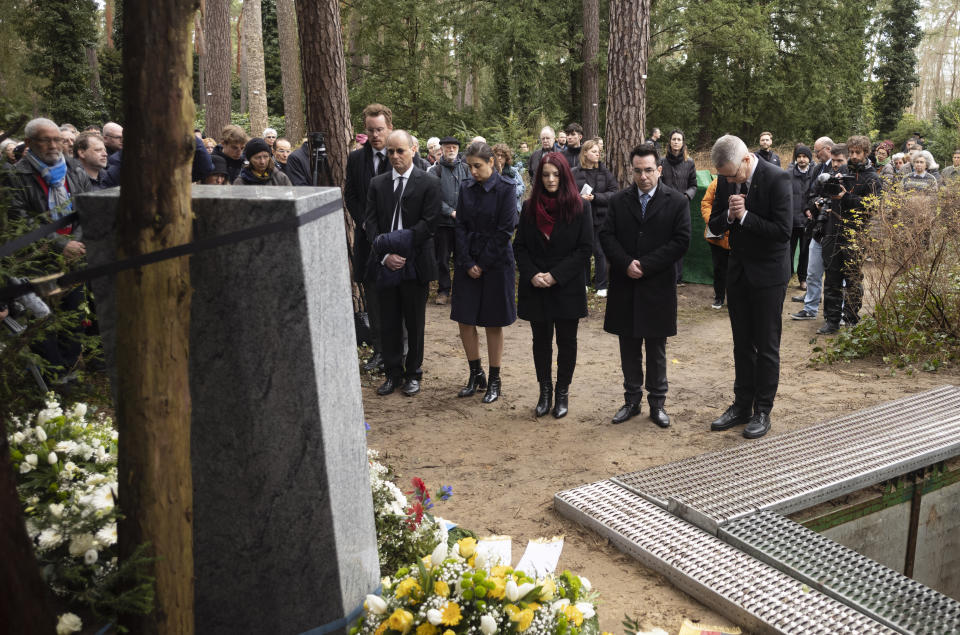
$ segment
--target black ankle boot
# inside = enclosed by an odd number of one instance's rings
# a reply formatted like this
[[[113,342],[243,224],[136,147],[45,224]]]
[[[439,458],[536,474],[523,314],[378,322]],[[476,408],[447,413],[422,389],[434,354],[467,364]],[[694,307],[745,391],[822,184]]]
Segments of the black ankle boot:
[[[552,403],[553,391],[552,382],[551,381],[540,383],[540,394],[538,402],[535,409],[535,416],[539,418],[545,415],[550,411]]]
[[[557,384],[556,388],[555,403],[552,413],[554,417],[558,419],[564,417],[568,412],[569,386]]]
[[[486,391],[482,399],[482,403],[491,403],[495,401],[500,397],[501,391],[500,367],[490,367],[489,379]]]
[[[466,397],[474,395],[479,390],[483,390],[487,384],[486,378],[479,359],[475,360],[468,360],[470,368],[470,374],[467,383],[458,393],[458,397]]]

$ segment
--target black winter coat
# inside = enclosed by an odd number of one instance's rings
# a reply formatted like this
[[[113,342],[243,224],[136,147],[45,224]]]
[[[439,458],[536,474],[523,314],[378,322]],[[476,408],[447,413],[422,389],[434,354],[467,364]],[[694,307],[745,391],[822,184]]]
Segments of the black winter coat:
[[[690,245],[691,227],[689,203],[686,196],[660,182],[643,216],[637,186],[632,185],[612,196],[606,221],[600,233],[600,242],[609,262],[609,289],[603,330],[614,334],[635,337],[661,338],[675,335],[677,330],[677,304],[675,264],[686,252]],[[633,259],[639,260],[643,275],[640,279],[631,279],[626,272]]]
[[[592,252],[593,232],[589,202],[584,201],[583,211],[569,222],[558,219],[555,223],[550,239],[546,239],[537,226],[532,204],[529,200],[525,203],[514,242],[514,250],[519,271],[518,296],[518,317],[530,321],[564,320],[587,317],[587,309],[585,267]],[[543,272],[549,272],[558,283],[550,288],[534,287],[531,281],[534,275]]]
[[[594,229],[598,232],[606,217],[609,200],[618,190],[618,184],[615,178],[601,161],[597,168],[590,169],[578,168],[572,172],[579,191],[585,184],[589,184],[593,189],[594,200],[590,202],[592,210]]]
[[[765,150],[759,149],[755,154],[762,159],[778,167],[782,165],[779,157],[776,153],[771,150]]]
[[[807,194],[813,180],[815,168],[811,164],[805,173],[801,172],[795,163],[791,163],[787,168],[787,171],[790,175],[792,183],[792,202],[793,228],[805,227],[807,220],[804,211],[806,207]]]
[[[667,153],[662,162],[661,182],[686,196],[689,202],[696,196],[697,186],[696,169],[693,159],[682,160],[682,155],[674,156]]]
[[[51,221],[48,211],[48,196],[37,179],[38,175],[27,158],[23,158],[4,174],[4,184],[9,197],[8,216],[15,219],[29,219],[32,224],[41,225]],[[80,166],[67,168],[66,177],[66,187],[72,199],[79,194],[91,190],[91,183],[89,178]],[[74,224],[71,234],[52,233],[47,237],[54,246],[57,252],[61,252],[70,240],[82,241],[82,233],[78,224]]]
[[[227,167],[227,183],[234,183],[239,176],[239,175],[244,163],[244,158],[234,159],[224,154],[222,145],[217,145],[212,153],[221,156],[225,160]]]

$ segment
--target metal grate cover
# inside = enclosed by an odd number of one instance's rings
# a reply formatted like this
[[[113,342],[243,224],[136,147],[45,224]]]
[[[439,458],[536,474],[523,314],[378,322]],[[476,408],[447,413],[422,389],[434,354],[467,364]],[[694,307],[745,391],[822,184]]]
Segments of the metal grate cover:
[[[615,477],[612,481],[683,517],[713,533],[728,520],[766,509],[787,513],[812,506],[816,504],[960,454],[960,387],[946,386],[878,406],[794,432],[740,444],[734,447]]]
[[[719,538],[743,551],[779,569],[788,575],[852,607],[901,633],[918,634],[960,633],[960,603],[926,586],[773,512],[764,511],[724,524],[719,531]]]
[[[602,481],[555,494],[555,508],[561,513],[609,538],[619,548],[666,577],[679,588],[740,624],[756,632],[818,635],[890,633],[894,631],[857,611],[815,590],[805,589],[802,583],[764,563],[609,481]]]

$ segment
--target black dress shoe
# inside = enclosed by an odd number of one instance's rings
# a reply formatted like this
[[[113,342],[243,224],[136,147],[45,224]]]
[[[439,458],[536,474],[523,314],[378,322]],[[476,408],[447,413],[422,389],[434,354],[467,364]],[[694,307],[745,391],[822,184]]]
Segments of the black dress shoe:
[[[376,391],[379,396],[385,396],[393,393],[398,386],[399,382],[398,378],[388,377],[387,378]]]
[[[410,378],[406,380],[401,389],[401,392],[406,396],[411,397],[421,391],[420,381],[416,378]]]
[[[750,418],[750,410],[742,409],[735,404],[727,409],[719,418],[712,422],[710,427],[711,431],[723,431],[738,425],[746,424]]]
[[[670,418],[662,407],[651,407],[649,418],[658,426],[662,428],[666,428],[670,426]]]
[[[743,432],[743,436],[748,439],[756,439],[765,435],[769,430],[771,425],[769,413],[760,412],[755,414],[750,418],[748,423]]]
[[[568,412],[569,386],[564,386],[556,385],[555,404],[552,413],[554,418],[558,419],[564,417]]]
[[[470,375],[466,384],[463,388],[461,388],[457,395],[460,398],[472,396],[479,390],[485,390],[487,383],[486,376],[482,368],[475,372],[471,371]]]
[[[640,413],[641,407],[639,403],[625,403],[612,418],[612,424],[619,424],[624,422]]]
[[[535,416],[539,418],[546,415],[551,409],[553,394],[553,386],[551,382],[540,383],[540,394],[538,402],[535,408]]]
[[[382,369],[383,365],[383,358],[381,352],[375,352],[364,365],[363,363],[362,370],[369,373]]]

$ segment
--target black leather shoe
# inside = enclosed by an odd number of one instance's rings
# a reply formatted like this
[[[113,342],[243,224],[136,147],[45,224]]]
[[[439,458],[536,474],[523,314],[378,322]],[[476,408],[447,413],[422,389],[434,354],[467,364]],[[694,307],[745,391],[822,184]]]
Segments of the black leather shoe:
[[[651,407],[649,418],[658,426],[662,428],[666,428],[670,426],[670,418],[662,407]]]
[[[538,402],[535,409],[535,416],[539,418],[546,415],[551,409],[553,393],[553,386],[551,382],[540,383],[540,394]]]
[[[411,397],[419,393],[421,389],[420,382],[417,378],[410,378],[406,380],[401,389],[401,392],[406,396]]]
[[[387,378],[376,391],[379,396],[385,396],[393,393],[396,389],[400,383],[398,379],[391,377],[387,377]]]
[[[743,432],[743,436],[748,439],[756,439],[762,437],[769,431],[771,424],[769,413],[762,413],[757,413],[752,416]]]
[[[736,405],[732,405],[717,419],[711,423],[710,427],[711,431],[723,431],[738,425],[746,424],[750,418],[750,412],[741,408]]]
[[[499,376],[494,378],[489,379],[486,391],[481,401],[488,404],[494,402],[500,397],[501,391],[501,380]]]
[[[801,303],[805,303],[805,293],[804,295],[794,296],[790,297],[792,302]]]
[[[383,364],[383,358],[381,352],[375,352],[366,363],[363,364],[362,369],[365,372],[374,372],[378,370],[382,370]]]
[[[815,333],[820,334],[828,335],[837,333],[839,330],[839,324],[834,322],[826,321]]]
[[[457,396],[462,398],[472,396],[479,390],[484,390],[487,384],[486,375],[482,369],[475,373],[471,373],[465,386],[459,391]]]
[[[624,422],[640,413],[641,407],[639,403],[625,403],[612,418],[612,424],[619,424]]]
[[[556,385],[555,404],[552,413],[554,418],[558,419],[564,417],[568,412],[569,386],[564,386]]]

